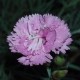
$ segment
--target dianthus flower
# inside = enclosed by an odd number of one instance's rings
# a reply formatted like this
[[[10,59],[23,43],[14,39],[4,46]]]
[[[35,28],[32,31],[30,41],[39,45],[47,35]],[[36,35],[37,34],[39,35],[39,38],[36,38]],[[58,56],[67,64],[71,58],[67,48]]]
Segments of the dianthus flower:
[[[25,65],[37,65],[41,64],[41,65],[47,62],[51,63],[52,56],[50,55],[50,51],[52,51],[56,54],[59,54],[61,52],[64,54],[67,52],[65,51],[70,49],[69,46],[71,43],[72,42],[71,35],[70,31],[67,25],[68,24],[65,24],[64,20],[62,20],[57,17],[50,14],[46,14],[42,15],[38,14],[34,14],[32,15],[31,15],[23,17],[20,19],[18,21],[14,27],[13,32],[11,32],[11,33],[7,38],[7,40],[9,43],[10,48],[12,52],[17,53],[15,52],[22,54],[23,56],[19,58],[18,57],[18,62],[19,62]]]

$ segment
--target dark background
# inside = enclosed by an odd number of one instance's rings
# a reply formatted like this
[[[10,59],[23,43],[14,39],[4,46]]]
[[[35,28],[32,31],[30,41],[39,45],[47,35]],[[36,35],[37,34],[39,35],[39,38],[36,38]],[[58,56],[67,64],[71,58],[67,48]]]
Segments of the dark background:
[[[6,41],[7,36],[9,35],[13,28],[13,27],[20,17],[21,18],[23,16],[37,13],[41,14],[50,13],[59,17],[64,20],[65,20],[66,23],[68,23],[69,27],[70,28],[73,40],[73,42],[71,46],[70,45],[71,49],[70,51],[67,51],[66,55],[68,59],[68,62],[75,64],[67,69],[69,70],[67,75],[66,76],[63,80],[79,80],[80,76],[80,67],[79,69],[80,63],[80,31],[80,0],[0,0],[0,80],[38,80],[42,77],[44,77],[48,76],[46,69],[46,66],[34,66],[32,67],[28,66],[24,66],[18,63],[16,59],[22,55],[16,54],[12,54],[10,50],[9,49],[8,43]]]

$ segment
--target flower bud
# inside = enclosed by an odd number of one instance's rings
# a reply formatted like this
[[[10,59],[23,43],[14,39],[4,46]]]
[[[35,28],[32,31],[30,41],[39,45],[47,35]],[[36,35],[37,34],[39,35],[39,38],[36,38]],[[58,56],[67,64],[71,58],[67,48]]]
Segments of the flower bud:
[[[56,65],[60,66],[64,65],[65,61],[66,61],[64,57],[63,57],[58,56],[54,58],[54,61]]]
[[[52,78],[55,79],[59,79],[65,77],[68,72],[68,70],[57,70],[52,73]]]

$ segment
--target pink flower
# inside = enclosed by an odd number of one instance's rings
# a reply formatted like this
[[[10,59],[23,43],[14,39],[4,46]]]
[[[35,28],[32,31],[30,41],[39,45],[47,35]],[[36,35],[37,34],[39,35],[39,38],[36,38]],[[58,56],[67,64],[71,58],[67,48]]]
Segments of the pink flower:
[[[70,45],[72,41],[71,36],[71,34],[69,30],[67,25],[64,21],[59,19],[58,17],[48,14],[41,15],[37,14],[33,14],[35,15],[31,15],[23,17],[18,21],[14,27],[13,32],[11,32],[11,33],[7,38],[7,42],[8,40],[11,51],[15,53],[16,52],[23,54],[23,56],[18,59],[18,63],[19,62],[25,65],[37,65],[41,64],[41,65],[47,62],[51,62],[52,56],[50,54],[51,49],[54,53],[59,54],[59,52],[66,53],[66,49],[67,50],[71,49],[67,46]]]

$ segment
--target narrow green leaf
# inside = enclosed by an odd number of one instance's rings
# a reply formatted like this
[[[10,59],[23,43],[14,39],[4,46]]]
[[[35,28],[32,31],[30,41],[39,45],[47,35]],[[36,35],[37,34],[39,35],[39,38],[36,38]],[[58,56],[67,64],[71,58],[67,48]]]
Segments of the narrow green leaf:
[[[72,30],[72,35],[80,33],[80,29],[78,29],[73,31]]]
[[[48,66],[47,68],[47,72],[50,79],[51,76],[51,70]]]
[[[79,50],[78,49],[78,47],[76,46],[70,46],[70,50],[73,51]]]
[[[80,67],[74,64],[72,64],[68,63],[68,67],[76,70],[80,71]]]

